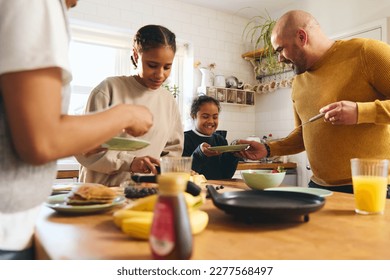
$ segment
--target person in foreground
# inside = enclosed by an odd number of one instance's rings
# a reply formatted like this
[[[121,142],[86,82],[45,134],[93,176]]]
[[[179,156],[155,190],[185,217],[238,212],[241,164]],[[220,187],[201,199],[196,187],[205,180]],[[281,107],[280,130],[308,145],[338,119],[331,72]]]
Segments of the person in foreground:
[[[56,175],[56,159],[87,152],[124,130],[131,135],[140,136],[147,132],[153,122],[151,113],[144,106],[119,105],[102,112],[85,116],[74,116],[66,115],[70,91],[63,90],[69,86],[71,78],[68,57],[68,47],[69,39],[66,13],[66,9],[76,5],[76,0],[57,1],[49,0],[33,1],[15,0],[11,1],[0,0],[0,37],[2,42],[0,52],[0,259],[34,259],[34,250],[32,244],[35,223],[42,204],[50,195]]]
[[[218,125],[220,109],[220,105],[219,101],[209,96],[202,95],[194,99],[191,106],[191,117],[194,121],[195,129],[184,132],[184,145],[183,156],[190,156],[193,158],[192,169],[196,172],[205,176],[208,180],[229,179],[234,175],[239,159],[231,153],[222,153],[210,150],[209,147],[216,146],[221,146],[228,145],[227,140],[222,136],[216,132]]]
[[[169,77],[176,50],[175,34],[163,26],[155,25],[146,25],[138,30],[134,38],[132,62],[138,70],[138,74],[133,76],[121,76],[105,78],[92,92],[87,103],[86,112],[100,111],[113,105],[128,104],[137,104],[146,106],[155,116],[153,126],[141,139],[151,142],[149,146],[137,151],[117,151],[109,150],[87,155],[80,155],[76,157],[82,166],[80,172],[80,181],[87,182],[100,183],[109,186],[119,185],[125,181],[130,179],[131,173],[158,173],[156,168],[159,164],[159,157],[162,152],[169,152],[168,156],[181,156],[183,148],[183,129],[177,104],[172,94],[161,85]]]
[[[279,141],[274,141],[266,145],[250,141],[250,149],[239,153],[243,157],[254,160],[267,156],[290,155],[306,150],[313,176],[308,187],[317,187],[352,193],[352,184],[350,162],[350,158],[390,158],[389,140],[390,132],[390,46],[385,43],[371,39],[331,40],[323,32],[319,24],[312,15],[304,11],[294,10],[286,13],[278,20],[272,31],[271,42],[278,55],[281,62],[292,64],[296,76],[293,83],[292,94],[296,128],[286,137]],[[324,121],[319,120],[304,126],[298,126],[320,112],[325,114]],[[249,143],[241,139],[239,143]]]

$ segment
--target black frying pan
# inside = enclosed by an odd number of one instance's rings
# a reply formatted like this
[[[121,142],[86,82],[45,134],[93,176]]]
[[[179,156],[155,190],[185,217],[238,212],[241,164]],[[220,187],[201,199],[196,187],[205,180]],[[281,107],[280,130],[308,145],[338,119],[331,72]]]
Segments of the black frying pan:
[[[256,190],[234,191],[230,192],[218,193],[213,185],[207,185],[206,188],[215,206],[228,214],[240,217],[244,217],[246,220],[251,219],[256,219],[264,217],[268,219],[273,218],[280,219],[292,217],[304,216],[304,221],[309,221],[308,214],[316,211],[322,208],[325,203],[325,199],[319,196],[311,194],[294,192],[272,192]]]

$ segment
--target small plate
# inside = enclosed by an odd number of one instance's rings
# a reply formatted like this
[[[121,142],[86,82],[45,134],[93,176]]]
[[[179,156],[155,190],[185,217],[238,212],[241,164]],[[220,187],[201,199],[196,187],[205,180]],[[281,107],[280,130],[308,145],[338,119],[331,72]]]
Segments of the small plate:
[[[111,150],[126,151],[133,151],[141,149],[149,145],[151,143],[150,142],[143,140],[133,138],[117,137],[113,137],[113,138],[109,140],[103,144],[102,145],[103,148],[107,148]]]
[[[208,149],[213,151],[226,152],[236,152],[244,150],[248,148],[249,146],[249,144],[236,144],[238,145],[233,145],[219,146],[209,147]]]
[[[316,195],[321,197],[325,197],[329,196],[333,194],[334,193],[328,190],[318,188],[300,187],[276,187],[274,188],[269,188],[264,190],[267,191],[284,191],[293,192],[306,193]]]
[[[118,206],[124,203],[126,199],[125,197],[121,196],[116,197],[112,203],[104,204],[82,205],[66,205],[66,199],[69,194],[62,194],[60,195],[56,195],[50,196],[47,202],[46,201],[46,206],[50,207],[60,213],[71,214],[86,214],[100,212],[109,210],[116,206]]]

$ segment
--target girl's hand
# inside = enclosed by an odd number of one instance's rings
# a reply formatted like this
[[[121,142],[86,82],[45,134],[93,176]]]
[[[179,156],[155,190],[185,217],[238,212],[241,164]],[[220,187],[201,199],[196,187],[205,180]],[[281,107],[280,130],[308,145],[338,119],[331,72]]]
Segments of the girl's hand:
[[[129,105],[127,105],[132,107],[128,109],[131,114],[132,114],[131,118],[130,118],[132,122],[129,126],[125,128],[125,132],[135,137],[143,135],[149,131],[153,124],[153,116],[147,107],[139,105]]]
[[[150,174],[148,173],[158,174],[158,172],[156,166],[160,166],[159,160],[149,156],[144,156],[142,157],[135,157],[132,162],[130,168],[130,172],[137,173],[145,173]]]
[[[204,143],[200,144],[200,147],[203,153],[204,154],[208,157],[217,156],[221,154],[220,152],[216,151],[209,150],[208,148],[211,147],[210,144],[203,142]]]

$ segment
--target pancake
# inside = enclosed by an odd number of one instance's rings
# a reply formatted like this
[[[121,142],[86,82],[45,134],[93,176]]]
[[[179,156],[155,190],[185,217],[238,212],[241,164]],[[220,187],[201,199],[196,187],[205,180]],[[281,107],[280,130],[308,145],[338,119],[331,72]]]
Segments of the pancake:
[[[116,196],[116,192],[108,187],[103,185],[97,184],[84,184],[86,185],[81,185],[70,192],[67,198],[67,204],[72,205],[84,205],[99,204],[103,204],[112,203],[112,202]]]

